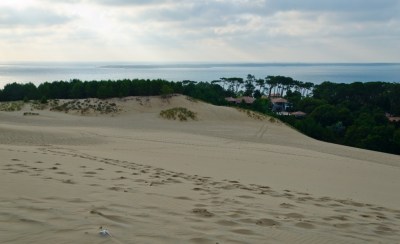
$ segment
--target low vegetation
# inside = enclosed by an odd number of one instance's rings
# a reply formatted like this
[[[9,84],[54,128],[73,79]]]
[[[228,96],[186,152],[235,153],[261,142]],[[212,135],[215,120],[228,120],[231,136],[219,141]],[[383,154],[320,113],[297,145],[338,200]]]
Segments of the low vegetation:
[[[38,116],[39,114],[40,113],[28,112],[24,112],[23,115],[26,116]]]
[[[188,121],[189,119],[192,120],[197,120],[197,114],[185,108],[181,107],[176,107],[178,108],[174,108],[166,110],[161,111],[160,114],[161,117],[166,119],[173,120]]]
[[[198,100],[188,96],[187,95],[186,99],[191,102],[196,103],[198,103]]]
[[[0,105],[0,111],[12,112],[13,111],[20,111],[22,108],[24,104],[23,102],[19,101],[15,102],[1,102]]]
[[[40,101],[36,101],[38,100],[34,101],[31,104],[31,110],[35,109],[36,110],[43,110],[47,108],[48,108],[49,105],[48,101],[47,103],[43,103]],[[56,106],[52,103],[50,103],[50,105]]]
[[[114,114],[119,112],[120,110],[116,103],[111,102],[102,100],[94,100],[86,99],[84,100],[75,100],[67,101],[61,104],[58,102],[51,107],[50,110],[68,113],[70,112],[84,114]]]
[[[400,84],[384,82],[356,82],[349,84],[342,84],[326,82],[316,85],[309,82],[297,81],[290,77],[280,76],[268,76],[264,78],[257,78],[249,74],[246,78],[223,78],[210,82],[199,82],[191,81],[173,82],[159,79],[155,80],[135,79],[91,81],[82,81],[78,80],[47,82],[41,84],[37,87],[31,83],[23,84],[13,83],[5,85],[4,89],[0,90],[0,101],[25,101],[34,100],[38,101],[37,107],[48,106],[54,110],[68,112],[73,111],[84,114],[92,111],[96,113],[116,113],[120,109],[102,99],[117,97],[138,96],[144,97],[151,96],[161,96],[168,99],[173,94],[182,94],[197,100],[217,105],[235,106],[244,109],[258,112],[281,120],[307,135],[316,139],[341,144],[400,155],[400,122],[389,121],[388,117],[400,117]],[[266,97],[282,97],[290,102],[286,112],[302,111],[307,115],[298,117],[279,114],[272,110],[271,101]],[[163,111],[162,117],[170,119],[189,120],[192,115],[176,111]],[[55,105],[51,104],[54,99],[74,99],[78,101],[88,98],[99,98],[97,104],[72,102]],[[225,97],[239,98],[245,96],[254,97],[254,102],[247,104],[245,101],[239,104],[226,102]],[[1,111],[15,111],[21,109],[22,103],[2,103],[0,107]],[[263,118],[256,113],[246,112],[251,117],[258,119]]]
[[[247,114],[248,117],[256,120],[263,121],[267,119],[268,118],[265,114],[261,114],[261,113],[250,110],[249,109],[237,108],[237,110],[243,113]]]

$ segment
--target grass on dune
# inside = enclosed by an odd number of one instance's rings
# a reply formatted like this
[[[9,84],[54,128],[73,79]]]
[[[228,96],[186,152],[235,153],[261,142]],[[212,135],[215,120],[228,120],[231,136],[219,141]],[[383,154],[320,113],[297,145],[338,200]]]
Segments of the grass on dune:
[[[160,114],[161,117],[167,119],[171,120],[175,120],[179,119],[181,121],[188,121],[189,119],[193,120],[197,120],[197,114],[194,112],[182,107],[178,107],[170,109],[161,111]]]

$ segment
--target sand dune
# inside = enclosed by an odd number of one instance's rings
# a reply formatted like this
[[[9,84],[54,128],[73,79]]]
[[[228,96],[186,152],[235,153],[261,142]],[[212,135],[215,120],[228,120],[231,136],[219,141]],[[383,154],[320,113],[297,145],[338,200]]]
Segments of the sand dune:
[[[400,239],[400,196],[397,189],[400,184],[400,157],[396,156],[315,141],[268,117],[262,118],[231,108],[214,106],[180,96],[168,99],[153,97],[133,97],[109,100],[119,109],[114,112],[105,114],[90,110],[82,116],[80,110],[64,112],[32,109],[38,116],[23,116],[24,112],[32,110],[28,104],[19,112],[0,112],[0,243],[366,243],[398,243]],[[175,107],[185,107],[197,113],[197,120],[184,122],[162,119],[159,111]],[[111,235],[100,236],[101,229],[107,229]],[[91,105],[100,102],[93,98]]]

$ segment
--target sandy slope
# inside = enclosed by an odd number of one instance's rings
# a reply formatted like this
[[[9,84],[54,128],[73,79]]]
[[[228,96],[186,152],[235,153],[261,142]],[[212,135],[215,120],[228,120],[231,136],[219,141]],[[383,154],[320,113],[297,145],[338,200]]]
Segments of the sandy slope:
[[[233,108],[217,107],[178,96],[168,100],[157,98],[130,98],[113,100],[121,110],[118,114],[110,115],[90,114],[83,116],[45,110],[37,111],[40,116],[22,116],[23,111],[31,111],[27,105],[21,112],[0,112],[0,243],[11,243],[362,243],[366,242],[397,243],[400,239],[400,157],[320,142],[308,138],[280,123],[253,119]],[[167,121],[157,116],[161,110],[178,106],[186,107],[198,114],[198,120],[189,122]],[[112,236],[105,237],[99,236],[100,227],[107,228]]]

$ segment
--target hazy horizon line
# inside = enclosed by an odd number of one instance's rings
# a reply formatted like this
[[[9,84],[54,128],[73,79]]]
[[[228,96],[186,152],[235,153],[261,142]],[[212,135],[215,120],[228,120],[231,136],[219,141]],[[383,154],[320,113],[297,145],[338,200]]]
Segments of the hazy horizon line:
[[[19,61],[1,62],[0,60],[0,65],[12,65],[35,64],[99,64],[122,65],[144,65],[142,66],[151,65],[215,65],[396,65],[400,64],[400,61],[396,62],[379,61],[371,62],[364,62],[356,61],[352,62],[346,61],[341,62],[327,61],[310,62],[306,61],[305,62],[299,61],[296,62],[292,61],[245,61],[241,62],[231,61]]]

